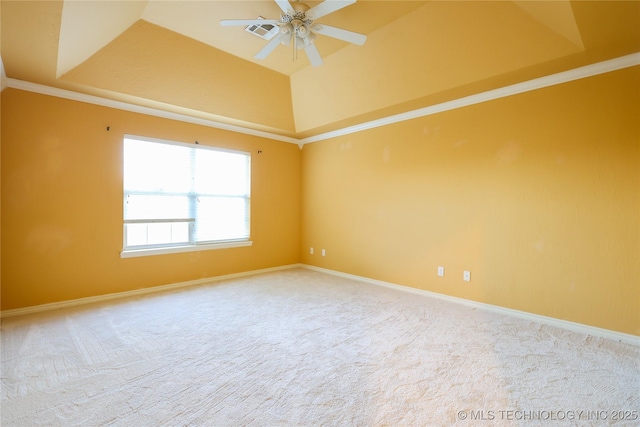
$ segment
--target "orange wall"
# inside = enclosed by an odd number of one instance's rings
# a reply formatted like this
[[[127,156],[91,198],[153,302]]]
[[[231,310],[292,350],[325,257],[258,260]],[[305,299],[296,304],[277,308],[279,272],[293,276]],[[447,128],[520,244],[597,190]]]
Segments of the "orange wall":
[[[295,263],[299,263],[300,203],[300,170],[301,152],[296,145],[21,91],[7,88],[1,95],[2,177],[2,309],[5,310],[142,288]],[[252,152],[252,247],[248,247],[122,259],[122,141],[124,133],[187,142],[198,141],[204,144]]]
[[[302,157],[302,262],[339,271],[640,336],[640,67],[636,67],[307,145]],[[462,281],[463,270],[471,270],[471,282]],[[436,277],[439,264],[446,269],[444,278]],[[319,252],[323,247],[328,252],[324,258]]]
[[[640,336],[640,67],[636,67],[312,144],[300,151],[295,145],[10,89],[2,91],[2,192],[2,306],[4,310],[300,262]],[[121,259],[122,237],[122,136],[126,133],[183,141],[198,142],[253,152],[252,247]],[[472,271],[472,282],[461,281],[464,269]],[[446,267],[445,278],[435,276],[438,264]]]

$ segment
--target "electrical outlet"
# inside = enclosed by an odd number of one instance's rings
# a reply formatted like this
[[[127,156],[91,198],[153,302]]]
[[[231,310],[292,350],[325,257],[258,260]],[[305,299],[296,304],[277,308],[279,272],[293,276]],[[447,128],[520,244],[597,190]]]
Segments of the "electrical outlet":
[[[310,247],[310,254],[312,254],[313,256],[314,252],[314,248],[312,247]]]
[[[471,274],[470,271],[464,271],[463,276],[463,280],[466,281],[470,281]]]
[[[437,269],[438,273],[437,271],[438,276],[443,277],[444,275],[444,267],[442,266],[438,266],[438,271]]]
[[[321,253],[323,257],[326,256],[326,250],[324,249],[322,249]]]

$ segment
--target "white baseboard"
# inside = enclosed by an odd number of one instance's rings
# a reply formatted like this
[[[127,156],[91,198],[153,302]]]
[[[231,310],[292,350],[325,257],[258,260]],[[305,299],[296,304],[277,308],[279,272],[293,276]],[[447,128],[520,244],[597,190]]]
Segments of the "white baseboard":
[[[568,321],[474,301],[429,291],[355,275],[305,264],[291,264],[280,266],[200,279],[121,292],[52,303],[22,308],[0,311],[0,317],[3,318],[58,309],[68,307],[101,302],[109,300],[155,293],[168,290],[200,285],[265,273],[301,267],[319,272],[411,293],[443,300],[485,310],[492,312],[516,317],[589,335],[640,346],[640,337],[633,335]]]
[[[436,298],[450,302],[501,314],[549,325],[572,331],[634,345],[640,346],[640,336],[633,335],[568,321],[521,311],[447,295],[434,292],[377,280],[323,268],[305,264],[302,264],[301,267],[320,272],[367,283],[434,298]]]
[[[22,308],[0,311],[0,317],[3,318],[58,309],[68,307],[101,302],[114,299],[149,294],[169,290],[192,286],[201,285],[231,279],[250,276],[265,273],[294,268],[301,267],[300,263],[249,271],[182,282],[172,284],[162,285],[122,292],[70,300]]]

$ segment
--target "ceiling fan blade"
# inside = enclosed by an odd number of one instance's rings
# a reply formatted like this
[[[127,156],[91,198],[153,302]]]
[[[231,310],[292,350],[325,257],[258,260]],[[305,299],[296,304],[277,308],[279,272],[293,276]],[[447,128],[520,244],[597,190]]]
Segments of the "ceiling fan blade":
[[[280,8],[285,14],[289,11],[293,11],[293,7],[291,5],[288,0],[274,0]]]
[[[281,38],[281,34],[279,33],[271,39],[255,56],[256,59],[264,59],[280,44]]]
[[[345,41],[351,43],[358,45],[363,45],[367,38],[365,35],[342,29],[335,27],[324,25],[317,25],[313,27],[313,32]]]
[[[260,25],[276,25],[281,22],[277,20],[255,19],[230,19],[228,20],[221,20],[220,22],[222,26],[239,26]]]
[[[314,44],[313,45],[312,43],[307,45],[304,49],[310,61],[311,65],[315,67],[318,66],[322,65],[323,62],[319,52]]]
[[[325,0],[325,1],[313,7],[307,11],[307,15],[311,15],[314,17],[311,19],[315,20],[348,6],[356,2],[356,0]]]

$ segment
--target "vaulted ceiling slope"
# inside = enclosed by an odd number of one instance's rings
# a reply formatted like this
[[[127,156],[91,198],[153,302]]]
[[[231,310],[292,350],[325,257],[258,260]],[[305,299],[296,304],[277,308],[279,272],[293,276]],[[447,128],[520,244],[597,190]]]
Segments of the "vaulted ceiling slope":
[[[368,38],[364,46],[357,46],[326,37],[319,36],[316,42],[325,64],[312,68],[303,53],[294,61],[292,49],[280,45],[265,61],[252,58],[267,42],[239,27],[221,27],[220,19],[279,18],[280,10],[272,0],[246,1],[176,1],[156,0],[134,1],[25,1],[1,0],[1,57],[8,77],[52,87],[274,133],[301,138],[462,97],[640,51],[640,1],[392,1],[362,0],[321,19],[322,23],[366,34]],[[320,2],[308,1],[310,7]]]

